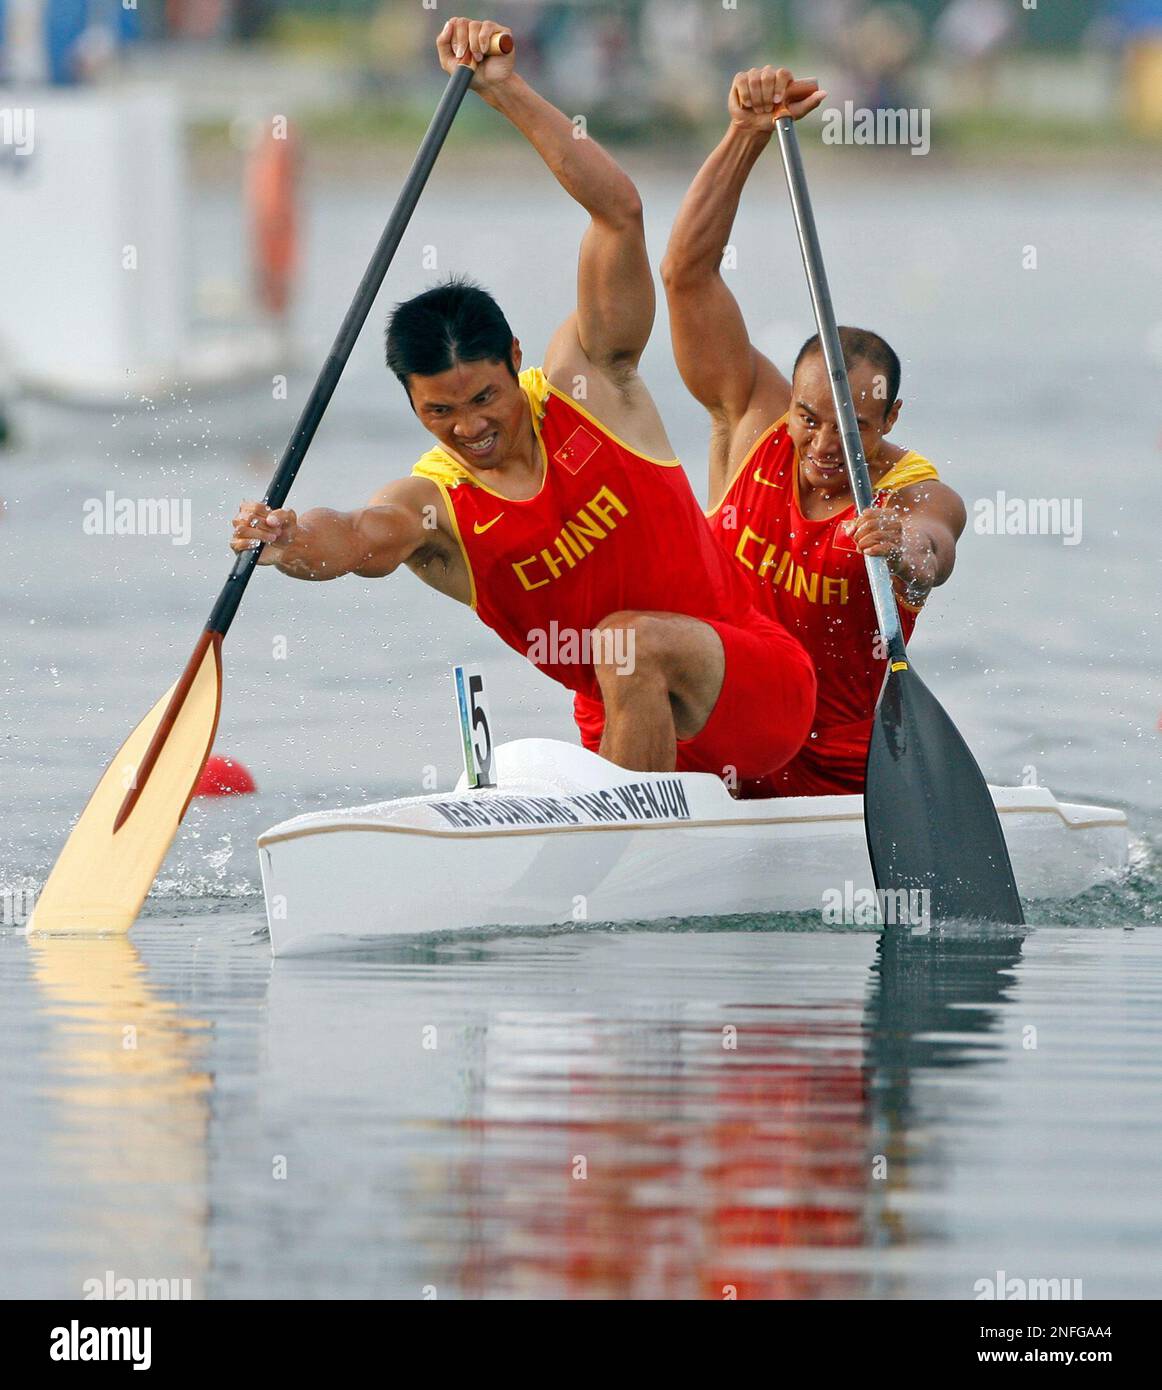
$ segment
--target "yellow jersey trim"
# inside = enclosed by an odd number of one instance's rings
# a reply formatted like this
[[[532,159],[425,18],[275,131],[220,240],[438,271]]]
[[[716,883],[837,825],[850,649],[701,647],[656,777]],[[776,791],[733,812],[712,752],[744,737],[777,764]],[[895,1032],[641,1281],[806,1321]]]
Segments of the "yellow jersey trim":
[[[939,473],[935,466],[927,459],[912,451],[908,451],[873,487],[873,491],[894,491],[926,481],[939,481]]]
[[[533,367],[520,372],[519,380],[529,402],[533,426],[542,458],[542,474],[540,486],[532,498],[514,499],[490,487],[442,447],[438,446],[426,452],[413,467],[412,475],[426,478],[446,488],[451,488],[467,484],[474,486],[510,504],[532,501],[543,492],[548,474],[548,455],[540,430],[550,394],[558,397],[581,415],[613,443],[636,458],[660,467],[682,467],[679,458],[661,459],[643,453],[615,434],[603,422],[561,390],[551,384],[541,368]]]
[[[477,589],[472,564],[460,530],[455,510],[450,497],[447,484],[439,477],[428,474],[422,474],[435,484],[442,495],[449,517],[453,533],[461,552],[469,579],[470,589],[470,607],[475,612],[477,608]]]
[[[577,402],[546,379],[547,391],[561,399],[597,428],[609,439],[623,450],[644,461],[662,467],[681,467],[680,461],[676,456],[669,459],[660,459],[641,452],[612,432],[610,428]]]
[[[929,460],[910,450],[877,481],[872,482],[873,499],[882,491],[895,491],[929,480],[939,481],[939,473]],[[799,455],[795,449],[793,475],[793,496],[795,508],[805,521],[813,520],[802,512],[799,475]],[[854,497],[850,506],[854,511],[856,506]],[[836,516],[844,514],[839,511]]]
[[[541,483],[533,498],[513,499],[491,488],[440,445],[426,452],[412,468],[412,475],[427,478],[443,488],[452,488],[466,484],[478,487],[490,494],[510,504],[533,500],[542,493],[547,479],[548,465],[547,453],[541,435],[540,424],[546,408],[549,384],[542,370],[534,367],[521,372],[518,380],[529,402],[533,427],[541,455],[542,467]]]
[[[939,481],[939,473],[929,460],[912,451],[908,453],[884,475],[874,487],[875,492],[896,491],[926,481]],[[896,587],[898,580],[893,575],[893,589],[898,605],[910,613],[917,614],[923,611],[924,604],[916,605],[907,602]]]
[[[722,507],[732,488],[751,463],[755,454],[762,444],[766,442],[775,431],[785,424],[789,417],[788,411],[762,432],[748,451],[744,458],[726,484],[722,497],[714,507],[705,512],[707,518],[714,516]]]
[[[886,491],[896,491],[929,480],[939,481],[938,471],[929,460],[909,450],[902,459],[889,470],[874,487],[875,492]],[[896,586],[901,582],[893,575],[893,591],[898,605],[910,613],[919,615],[923,610],[925,604],[916,605],[906,602]]]

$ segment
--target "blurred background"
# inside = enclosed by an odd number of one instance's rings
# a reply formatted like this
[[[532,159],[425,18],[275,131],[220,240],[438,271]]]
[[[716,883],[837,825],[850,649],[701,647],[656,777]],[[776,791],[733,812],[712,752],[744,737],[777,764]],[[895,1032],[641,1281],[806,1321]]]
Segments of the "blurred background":
[[[687,135],[719,114],[724,77],[762,55],[826,73],[829,87],[863,105],[929,104],[949,143],[1003,135],[1013,141],[1114,143],[1162,134],[1162,0],[1052,0],[1028,6],[1013,0],[658,0],[508,0],[495,15],[520,32],[523,66],[552,99],[566,105],[579,102],[605,130],[649,140]],[[7,84],[107,82],[145,73],[181,82],[190,115],[207,135],[233,119],[236,102],[271,88],[319,133],[389,133],[407,127],[409,108],[425,89],[430,31],[453,11],[435,0],[27,0],[0,0],[0,75]]]

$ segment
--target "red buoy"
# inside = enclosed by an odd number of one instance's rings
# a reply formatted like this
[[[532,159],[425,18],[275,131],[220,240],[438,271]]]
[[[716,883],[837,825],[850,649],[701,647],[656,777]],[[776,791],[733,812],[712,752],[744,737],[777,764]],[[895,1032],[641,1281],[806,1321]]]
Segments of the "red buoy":
[[[211,797],[227,795],[253,793],[258,789],[249,771],[237,759],[213,754],[207,761],[195,788],[195,795]]]
[[[252,152],[247,172],[247,194],[250,210],[254,270],[258,297],[263,308],[275,318],[284,318],[288,311],[298,259],[298,220],[297,189],[299,162],[297,138],[279,116],[280,129],[265,128]]]

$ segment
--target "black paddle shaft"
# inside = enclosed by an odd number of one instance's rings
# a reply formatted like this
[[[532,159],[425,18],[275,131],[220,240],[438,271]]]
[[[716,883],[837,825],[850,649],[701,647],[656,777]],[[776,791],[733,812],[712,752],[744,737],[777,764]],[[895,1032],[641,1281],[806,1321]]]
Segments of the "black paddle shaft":
[[[875,712],[869,745],[864,800],[865,831],[874,882],[882,895],[921,892],[935,920],[970,919],[1021,925],[1023,913],[1005,838],[990,790],[972,754],[950,717],[912,669],[907,653],[890,573],[883,557],[864,556],[880,630],[887,649],[887,670]],[[790,115],[781,115],[776,125],[799,241],[841,433],[845,463],[858,512],[872,506],[873,494],[794,124]]]
[[[328,356],[303,409],[263,500],[271,509],[282,507],[318,428],[404,234],[439,153],[472,80],[473,67],[461,64],[452,74],[391,215]],[[235,615],[263,547],[259,545],[239,554],[207,622],[207,630],[225,635]]]

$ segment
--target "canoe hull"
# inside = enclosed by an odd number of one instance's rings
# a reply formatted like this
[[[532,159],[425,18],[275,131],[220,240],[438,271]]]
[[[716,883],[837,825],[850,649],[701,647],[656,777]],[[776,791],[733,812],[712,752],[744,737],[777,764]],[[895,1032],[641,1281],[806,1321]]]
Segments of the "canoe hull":
[[[496,749],[497,791],[436,794],[305,816],[274,827],[259,838],[260,861],[273,950],[278,956],[356,947],[378,939],[506,926],[523,927],[772,913],[823,913],[825,906],[864,904],[872,884],[859,795],[735,802],[716,778],[698,774],[642,774],[623,771],[580,748],[550,740],[522,740]],[[997,788],[993,791],[1023,898],[1069,898],[1125,869],[1128,852],[1127,822],[1120,811],[1058,803],[1045,788]]]

